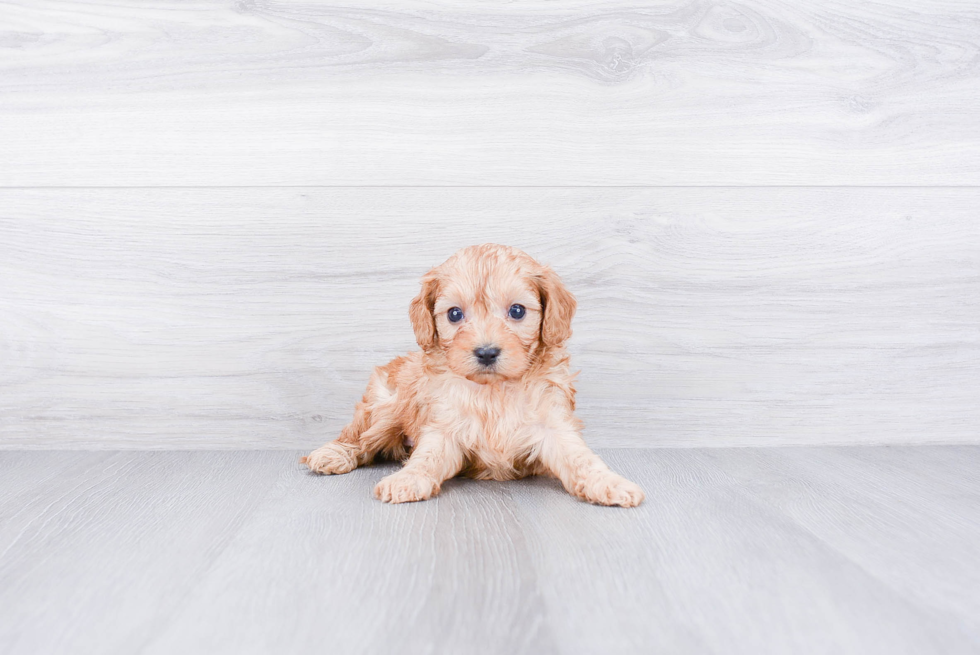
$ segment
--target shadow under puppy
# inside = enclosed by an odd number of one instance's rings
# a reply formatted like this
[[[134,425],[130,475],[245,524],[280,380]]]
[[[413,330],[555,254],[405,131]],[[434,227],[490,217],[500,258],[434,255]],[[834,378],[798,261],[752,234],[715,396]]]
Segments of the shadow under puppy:
[[[576,301],[553,271],[516,248],[490,244],[464,248],[422,277],[422,290],[410,304],[410,317],[421,352],[413,352],[375,369],[352,420],[338,438],[301,459],[314,473],[343,474],[380,456],[406,461],[403,468],[379,481],[374,494],[383,501],[395,503],[425,500],[438,493],[442,482],[461,473],[480,479],[508,480],[535,474],[555,475],[569,493],[592,503],[630,507],[640,504],[645,496],[638,486],[615,473],[586,445],[581,435],[582,422],[574,415],[575,389],[564,344],[570,336]]]

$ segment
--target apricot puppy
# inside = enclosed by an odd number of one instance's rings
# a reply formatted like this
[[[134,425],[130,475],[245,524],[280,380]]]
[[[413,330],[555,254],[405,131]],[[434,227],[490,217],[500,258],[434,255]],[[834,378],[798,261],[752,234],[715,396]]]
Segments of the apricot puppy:
[[[373,461],[378,456],[406,461],[399,471],[382,479],[374,491],[381,501],[396,503],[426,500],[439,492],[442,482],[461,473],[481,479],[507,480],[535,474],[553,474],[572,495],[595,504],[631,507],[640,504],[645,496],[638,486],[613,472],[587,447],[581,435],[582,424],[574,414],[575,390],[564,345],[570,336],[576,301],[551,268],[541,265],[519,249],[490,244],[465,248],[423,276],[421,292],[411,303],[409,313],[421,352],[410,353],[375,369],[352,420],[336,439],[300,460],[319,474],[342,474]]]

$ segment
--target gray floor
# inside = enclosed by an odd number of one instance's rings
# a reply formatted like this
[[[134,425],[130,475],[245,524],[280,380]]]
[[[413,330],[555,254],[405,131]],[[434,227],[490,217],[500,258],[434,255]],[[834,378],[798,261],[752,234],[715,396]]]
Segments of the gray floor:
[[[649,500],[637,511],[594,507],[574,501],[548,478],[506,483],[453,480],[435,501],[407,506],[385,506],[371,498],[371,488],[390,464],[332,478],[309,476],[297,463],[298,451],[172,452],[25,451],[0,453],[0,645],[2,653],[355,653],[551,653],[688,652],[795,653],[980,653],[980,446],[897,447],[604,450],[613,467],[644,485]]]

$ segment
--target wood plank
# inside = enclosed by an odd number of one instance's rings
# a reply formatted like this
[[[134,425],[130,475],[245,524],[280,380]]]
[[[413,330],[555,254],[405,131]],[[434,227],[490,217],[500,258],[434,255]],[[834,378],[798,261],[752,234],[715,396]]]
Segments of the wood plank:
[[[292,453],[129,453],[105,453],[102,460],[31,487],[32,497],[24,503],[21,483],[5,477],[0,484],[0,571],[0,650],[7,654],[137,652],[183,603],[183,598],[215,561],[284,468],[284,462],[295,463]],[[14,456],[21,469],[42,476],[50,466],[73,456],[80,464],[93,455],[77,453],[3,454],[2,459]]]
[[[976,462],[980,447],[923,448],[691,449],[606,450],[601,453],[613,468],[643,484],[649,499],[635,511],[589,506],[568,496],[554,480],[539,478],[508,483],[452,480],[435,501],[392,507],[371,499],[371,488],[393,465],[365,468],[337,478],[312,476],[297,464],[298,452],[7,452],[0,455],[0,649],[5,653],[205,652],[230,653],[428,653],[447,649],[478,653],[681,653],[978,653],[976,557],[965,557],[980,535],[980,506],[954,462]],[[24,516],[17,527],[8,521],[13,509]]]
[[[108,451],[46,451],[24,452],[13,451],[3,453],[0,457],[0,480],[2,484],[0,496],[0,558],[31,530],[39,516],[54,504],[63,503],[66,499],[85,492],[93,476],[105,467],[112,454]]]
[[[149,646],[146,653],[202,652],[217,653],[319,652],[366,653],[431,653],[445,650],[464,653],[553,653],[554,638],[545,617],[535,574],[523,544],[507,486],[461,479],[448,482],[439,498],[423,503],[400,506],[383,505],[372,497],[372,488],[379,478],[397,468],[392,465],[358,470],[342,477],[320,477],[295,469],[222,554],[222,559],[184,600],[183,609]]]
[[[521,510],[523,528],[552,621],[564,627],[555,633],[561,652],[666,652],[689,653],[862,653],[978,652],[980,643],[962,613],[937,610],[922,603],[912,589],[916,584],[938,594],[949,588],[938,578],[916,575],[912,567],[896,571],[891,582],[904,576],[905,585],[896,589],[832,547],[778,509],[757,501],[752,490],[781,483],[780,471],[739,470],[747,456],[778,457],[779,449],[693,449],[606,450],[603,454],[612,467],[642,485],[648,499],[636,512],[584,506],[569,498],[552,480],[535,479],[514,494]],[[804,475],[793,498],[829,515],[842,508],[818,493],[824,473],[816,468]],[[958,553],[920,548],[907,554],[918,566],[928,567],[933,559],[958,558]],[[901,514],[905,509],[903,487],[892,485],[890,511]],[[861,533],[867,551],[884,546],[885,534]],[[953,606],[973,594],[964,578],[947,605]],[[845,494],[861,485],[833,477]],[[937,526],[936,541],[950,534],[945,525]],[[852,517],[846,511],[835,515],[842,523]],[[972,605],[963,602],[958,609],[967,613]]]
[[[348,418],[372,367],[415,347],[406,309],[423,272],[465,244],[493,241],[514,244],[556,267],[580,301],[570,350],[579,369],[580,411],[596,446],[912,443],[975,443],[980,415],[980,263],[979,190],[973,189],[504,189],[246,189],[4,190],[0,202],[0,447],[311,448],[333,437]]]
[[[980,536],[980,488],[965,489],[954,467],[941,460],[932,465],[921,457],[918,448],[863,449],[856,457],[849,449],[805,448],[735,452],[713,458],[755,497],[785,513],[825,543],[847,556],[863,569],[914,602],[957,618],[980,647],[980,571],[976,549]],[[980,447],[964,446],[946,450],[946,455],[974,465],[974,481],[980,462]]]
[[[827,6],[783,1],[747,0],[734,4],[677,0],[641,6],[628,2],[522,3],[519,12],[507,3],[406,2],[346,7],[294,1],[228,3],[218,0],[135,2],[20,0],[0,6],[0,144],[0,186],[415,185],[975,185],[980,183],[980,70],[976,65],[980,17],[975,6],[953,1],[837,2]]]
[[[919,446],[912,449],[900,447],[896,448],[854,447],[845,451],[847,456],[878,467],[885,467],[904,477],[909,476],[916,479],[925,476],[922,484],[931,485],[935,480],[928,478],[932,470],[942,470],[943,483],[933,487],[935,492],[947,492],[958,496],[962,495],[980,494],[980,460],[980,451],[969,447],[951,448],[939,446]]]

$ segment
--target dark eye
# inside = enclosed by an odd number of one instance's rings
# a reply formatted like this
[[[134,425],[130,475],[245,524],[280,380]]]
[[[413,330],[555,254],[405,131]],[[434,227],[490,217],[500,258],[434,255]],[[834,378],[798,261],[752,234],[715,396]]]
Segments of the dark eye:
[[[510,307],[509,312],[509,316],[513,319],[518,320],[522,319],[525,315],[526,311],[525,307],[519,304],[515,304]]]
[[[454,307],[449,309],[447,314],[448,316],[448,320],[452,323],[456,323],[463,319],[463,311],[458,307]]]

